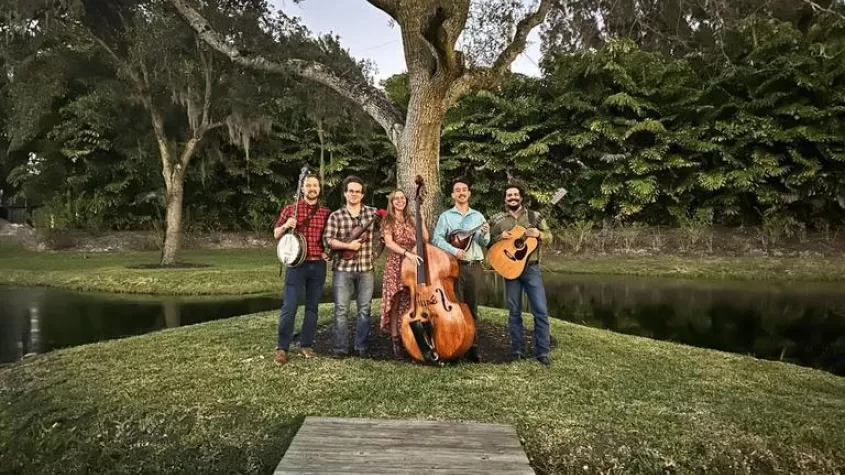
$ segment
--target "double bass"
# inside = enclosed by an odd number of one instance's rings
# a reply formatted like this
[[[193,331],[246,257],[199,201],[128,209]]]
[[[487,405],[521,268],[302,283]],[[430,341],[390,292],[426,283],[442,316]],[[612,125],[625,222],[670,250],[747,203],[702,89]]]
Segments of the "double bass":
[[[417,265],[417,261],[403,260],[401,271],[402,283],[410,290],[410,308],[401,316],[400,333],[402,342],[409,355],[416,360],[431,363],[460,358],[470,349],[475,337],[476,327],[468,306],[464,303],[458,303],[454,291],[454,284],[459,272],[457,259],[438,247],[429,245],[423,240],[421,210],[424,185],[422,176],[417,176],[415,182],[417,186],[415,195],[416,209],[416,254],[422,258],[422,263]]]

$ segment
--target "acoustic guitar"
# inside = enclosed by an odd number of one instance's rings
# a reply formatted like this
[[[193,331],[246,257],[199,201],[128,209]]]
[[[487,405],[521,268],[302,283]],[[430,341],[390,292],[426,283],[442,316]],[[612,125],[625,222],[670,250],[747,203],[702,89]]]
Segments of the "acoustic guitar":
[[[528,257],[538,248],[539,240],[535,237],[525,237],[526,228],[518,225],[510,230],[510,238],[499,240],[490,247],[487,253],[487,261],[495,271],[507,279],[515,279],[521,275],[525,268]],[[532,227],[537,227],[548,212],[567,194],[567,189],[559,188],[548,205],[541,210],[536,217],[536,222],[532,222]]]

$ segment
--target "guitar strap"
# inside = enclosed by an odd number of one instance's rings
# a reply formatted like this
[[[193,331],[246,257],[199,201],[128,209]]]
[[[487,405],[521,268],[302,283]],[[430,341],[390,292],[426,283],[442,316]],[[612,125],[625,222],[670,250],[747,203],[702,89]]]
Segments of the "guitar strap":
[[[529,222],[531,225],[539,230],[540,221],[542,221],[542,217],[540,213],[535,211],[526,209],[528,213]],[[536,250],[538,261],[541,259],[542,246],[538,246]]]
[[[318,203],[306,217],[302,224],[297,226],[298,229],[301,226],[303,229],[306,228],[310,221],[319,209],[320,208],[319,203]]]

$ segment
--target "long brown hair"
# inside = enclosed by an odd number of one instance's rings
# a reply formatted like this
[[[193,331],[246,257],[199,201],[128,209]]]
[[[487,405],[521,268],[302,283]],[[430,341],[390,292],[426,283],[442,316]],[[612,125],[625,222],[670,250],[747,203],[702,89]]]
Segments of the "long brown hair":
[[[401,189],[394,189],[388,196],[387,212],[384,218],[384,224],[389,225],[411,223],[412,224],[414,223],[414,219],[409,213],[410,200],[408,200],[407,196]],[[401,211],[402,217],[401,223],[395,217],[396,210],[393,203],[393,200],[397,193],[402,193],[406,198],[406,207]]]

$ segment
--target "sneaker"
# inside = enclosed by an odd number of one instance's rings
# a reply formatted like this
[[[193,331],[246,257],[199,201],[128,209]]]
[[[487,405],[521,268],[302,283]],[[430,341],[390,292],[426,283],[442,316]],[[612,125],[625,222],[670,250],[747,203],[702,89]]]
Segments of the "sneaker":
[[[288,355],[286,350],[276,350],[274,360],[275,364],[279,365],[283,365],[287,363],[288,361]]]
[[[301,348],[301,354],[303,357],[307,359],[316,358],[317,356],[316,352],[312,348],[308,347],[303,347],[305,348]]]
[[[548,367],[551,364],[549,359],[548,356],[541,356],[536,358],[539,363],[543,365]]]

